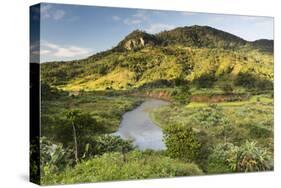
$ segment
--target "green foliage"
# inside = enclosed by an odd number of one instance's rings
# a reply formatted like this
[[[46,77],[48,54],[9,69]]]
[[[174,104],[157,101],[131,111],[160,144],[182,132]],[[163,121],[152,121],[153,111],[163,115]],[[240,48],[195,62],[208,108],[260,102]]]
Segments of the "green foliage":
[[[247,42],[242,39],[236,36],[207,26],[200,26],[194,25],[196,26],[186,27],[179,27],[169,31],[165,31],[158,34],[156,35],[158,36],[165,41],[165,44],[173,44],[178,43],[182,44],[186,46],[199,47],[206,47],[215,48],[213,47],[222,48],[226,48],[231,49],[245,44]]]
[[[217,133],[220,133],[216,135],[221,135],[224,137],[224,141],[226,144],[229,132],[231,132],[229,129],[229,125],[230,123],[228,119],[229,118],[226,118],[221,107],[215,104],[211,104],[207,107],[209,108],[204,108],[203,110],[196,114],[195,115],[195,120],[199,123],[207,128],[212,127],[216,127]]]
[[[147,154],[136,150],[133,151],[126,154],[124,154],[117,152],[110,153],[106,153],[101,156],[97,156],[90,160],[85,161],[75,166],[75,168],[67,168],[64,172],[57,174],[49,174],[43,178],[43,184],[48,185],[53,184],[57,184],[87,182],[122,180],[132,179],[155,178],[179,176],[199,175],[203,174],[201,170],[194,164],[190,163],[185,163],[154,153]]]
[[[41,137],[40,142],[40,157],[41,175],[46,176],[50,174],[56,173],[60,172],[67,167],[73,167],[75,163],[74,150],[70,147],[65,148],[61,143],[53,143],[45,137]],[[105,135],[100,135],[102,136],[97,136],[87,140],[88,142],[84,144],[85,148],[81,148],[81,142],[80,145],[80,159],[84,160],[89,159],[97,155],[101,155],[105,153],[112,152],[121,152],[124,154],[135,148],[132,145],[131,141],[126,141],[117,136]],[[83,157],[82,155],[83,152]]]
[[[233,85],[229,83],[224,83],[224,85],[222,85],[222,90],[223,90],[225,94],[232,94],[234,90]]]
[[[30,163],[30,181],[35,183],[40,184],[40,150],[39,139],[38,137],[34,137],[31,139],[30,146],[29,157]]]
[[[239,146],[244,143],[250,138],[256,141],[260,147],[264,148],[268,151],[273,152],[273,109],[271,96],[267,95],[259,95],[260,102],[256,102],[257,96],[250,97],[248,101],[236,102],[226,102],[209,105],[208,103],[195,103],[191,102],[188,106],[178,106],[172,105],[159,108],[152,111],[153,120],[164,129],[172,124],[182,125],[187,128],[191,127],[198,132],[198,138],[203,148],[207,149],[206,152],[199,152],[207,155],[210,151],[214,145],[230,143]],[[201,154],[196,161],[205,172],[207,164],[208,165],[204,159],[198,159],[203,156]],[[207,142],[202,142],[202,138],[206,138]],[[200,133],[206,134],[200,138]],[[216,165],[219,167],[220,163]],[[222,173],[225,170],[221,170]]]
[[[267,150],[257,146],[255,142],[251,142],[247,141],[239,147],[229,143],[225,144],[219,144],[214,148],[212,153],[209,157],[208,162],[208,172],[211,173],[240,172],[259,171],[273,170],[273,163],[271,154]]]
[[[77,110],[73,110],[71,111],[67,111],[66,114],[67,119],[72,123],[73,122],[76,127],[77,131],[77,134],[78,138],[84,138],[82,137],[90,133],[93,134],[95,134],[99,132],[103,132],[104,131],[103,129],[104,127],[100,124],[98,124],[95,118],[89,113],[84,112]]]
[[[66,113],[66,115],[67,119],[71,122],[69,122],[72,127],[73,140],[74,145],[75,155],[76,161],[83,156],[83,152],[84,154],[88,152],[88,147],[87,149],[88,142],[92,142],[89,135],[94,135],[98,133],[103,131],[103,127],[99,124],[96,121],[89,113],[82,113],[81,111],[75,110],[74,111],[70,111]]]
[[[189,162],[194,161],[198,158],[200,153],[199,153],[201,146],[201,144],[198,139],[196,133],[190,128],[185,126],[175,125],[170,125],[164,129],[164,140],[167,148],[166,151],[167,155],[173,158],[178,158],[184,161],[188,161]]]
[[[194,82],[197,86],[199,88],[211,88],[214,84],[214,83],[216,80],[215,76],[211,74],[204,74],[206,75],[202,75],[198,78],[194,80]]]
[[[180,87],[179,91],[175,90],[172,94],[172,98],[178,103],[184,105],[188,104],[190,100],[190,97],[191,93],[189,92],[189,88],[186,84],[185,86]]]
[[[74,159],[72,150],[68,148],[64,148],[62,144],[58,143],[57,144],[53,143],[49,140],[48,141],[45,137],[41,137],[40,140],[40,158],[41,174],[42,176],[59,172],[61,171],[68,166],[72,166],[74,163]]]
[[[233,170],[238,171],[246,172],[251,171],[261,171],[272,170],[273,168],[273,162],[271,154],[265,149],[258,147],[256,142],[252,142],[246,141],[246,143],[241,146],[238,151],[236,159],[234,160],[230,157],[229,162]]]
[[[269,80],[260,79],[253,75],[248,73],[239,73],[236,80],[235,79],[235,84],[239,86],[241,86],[249,88],[256,88],[264,90],[268,90],[273,89],[273,82]]]
[[[205,127],[210,127],[217,126],[221,125],[225,123],[224,115],[221,107],[215,104],[211,104],[206,108],[201,109],[198,113],[194,114],[194,120],[200,124]]]
[[[251,43],[243,40],[233,35],[208,27],[193,26],[189,27],[178,28],[171,31],[162,32],[156,35],[151,35],[141,31],[135,31],[129,35],[114,48],[110,50],[96,54],[88,58],[80,60],[63,62],[50,62],[42,64],[41,69],[41,75],[42,81],[58,88],[71,91],[83,90],[87,91],[98,90],[127,90],[144,87],[167,87],[181,86],[187,83],[191,84],[200,88],[210,88],[218,86],[222,83],[229,83],[233,81],[236,87],[240,86],[250,89],[273,89],[273,52],[268,49],[266,53],[262,50],[270,48],[261,46],[269,46],[272,41]],[[231,91],[229,86],[223,88],[227,93]]]
[[[101,155],[105,153],[112,152],[120,152],[125,153],[130,151],[134,149],[133,144],[132,146],[132,141],[126,140],[121,139],[119,136],[107,135],[108,134],[104,135],[100,135],[93,137],[90,143],[88,143],[89,145],[87,150],[85,150],[85,152],[83,156],[83,158],[90,158],[95,155]]]
[[[236,154],[238,148],[234,146],[234,145],[230,143],[225,143],[227,144],[219,144],[214,147],[211,154],[209,155],[208,160],[207,169],[208,173],[212,174],[215,173],[228,173],[233,171],[228,163],[228,159]]]
[[[258,124],[248,124],[247,126],[251,127],[249,129],[250,133],[248,134],[252,137],[251,138],[257,139],[262,138],[266,138],[271,137],[273,133],[272,134],[272,130],[264,125],[260,123]]]
[[[135,31],[129,35],[114,48],[105,52],[101,52],[82,60],[43,63],[41,67],[41,90],[42,96],[41,107],[41,131],[42,135],[41,162],[42,180],[44,184],[86,182],[108,180],[170,177],[202,174],[202,170],[208,173],[219,173],[273,170],[273,164],[273,46],[273,41],[260,41],[248,42],[233,35],[210,27],[193,26],[178,28],[153,35],[140,31]],[[162,152],[147,151],[143,152],[135,150],[131,142],[109,134],[116,131],[120,123],[122,114],[140,104],[141,100],[130,95],[143,92],[146,96],[164,98],[172,101],[172,104],[153,110],[151,116],[158,125],[164,128],[164,137],[167,150]],[[206,103],[193,101],[192,95],[207,99]],[[77,97],[74,92],[71,97],[61,90],[70,91],[79,91]],[[214,99],[224,98],[227,100],[216,100],[217,104],[209,104]],[[38,172],[35,162],[31,171]],[[74,167],[75,153],[79,159]],[[256,142],[248,142],[249,137]]]
[[[53,87],[52,87],[46,83],[42,82],[41,83],[41,94],[42,100],[50,100],[54,99],[59,98],[62,96],[66,96],[68,94],[65,92],[59,91],[57,88]]]

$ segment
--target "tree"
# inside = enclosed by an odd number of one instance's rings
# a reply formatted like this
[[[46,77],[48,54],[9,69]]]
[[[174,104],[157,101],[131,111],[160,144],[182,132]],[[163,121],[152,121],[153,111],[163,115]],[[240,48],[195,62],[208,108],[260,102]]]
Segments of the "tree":
[[[202,75],[194,80],[193,82],[196,84],[198,88],[211,88],[214,84],[215,80],[216,82],[216,78],[214,74],[215,73],[209,73],[211,74],[206,74]]]
[[[196,133],[190,127],[177,125],[170,125],[164,129],[164,139],[167,149],[166,151],[169,156],[173,158],[178,158],[188,162],[193,161],[195,161],[200,153],[201,144],[198,139]]]
[[[255,87],[256,79],[252,74],[246,73],[239,73],[237,76],[237,77],[235,81],[235,85],[238,86],[242,86],[248,88],[253,88]]]
[[[74,148],[75,156],[75,160],[77,164],[78,161],[78,151],[77,136],[75,122],[76,118],[78,117],[79,111],[71,111],[67,113],[67,119],[70,120],[72,126],[73,134]]]
[[[225,82],[222,86],[222,90],[223,90],[225,94],[232,94],[234,89],[233,88],[232,84],[226,83]]]
[[[180,88],[178,93],[175,89],[175,91],[173,97],[174,100],[180,104],[185,105],[189,103],[190,99],[190,94],[191,96],[189,89],[191,89],[187,86],[189,85],[186,85],[181,87]]]
[[[134,148],[132,144],[132,141],[128,140],[122,140],[120,136],[106,135],[103,135],[95,137],[96,145],[96,151],[98,154],[102,154],[106,152],[110,152],[119,151],[119,152],[126,151],[126,152],[131,150]]]
[[[81,157],[83,152],[79,151],[85,149],[86,144],[88,144],[88,142],[91,142],[91,137],[88,135],[93,135],[103,130],[103,127],[99,124],[96,121],[89,113],[83,113],[77,110],[75,110],[67,112],[66,116],[70,123],[72,127],[73,138],[75,157],[75,161],[78,162],[79,158],[80,157]]]

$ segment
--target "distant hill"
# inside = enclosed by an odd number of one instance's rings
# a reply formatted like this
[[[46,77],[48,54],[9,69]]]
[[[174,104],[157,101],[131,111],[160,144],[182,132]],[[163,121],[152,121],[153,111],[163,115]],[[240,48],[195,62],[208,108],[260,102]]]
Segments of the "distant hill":
[[[273,47],[273,40],[269,40],[263,39],[252,42],[247,41],[239,37],[229,33],[207,26],[196,26],[184,27],[179,27],[168,31],[164,31],[156,34],[155,35],[149,34],[143,31],[137,30],[134,31],[128,35],[119,43],[115,49],[125,49],[129,50],[134,49],[138,49],[145,46],[151,45],[155,46],[180,45],[191,47],[196,47],[221,48],[228,49],[247,48],[251,48],[258,49],[262,51],[272,51]]]
[[[160,33],[156,35],[163,40],[164,44],[181,44],[185,46],[196,47],[201,47],[220,48],[231,49],[235,48],[240,47],[247,44],[247,41],[244,40],[236,36],[226,32],[215,29],[211,27],[205,26],[193,26],[189,27],[181,27],[173,29],[173,30],[161,32],[162,33]]]
[[[42,76],[41,80],[53,86],[67,90],[99,90],[112,89],[121,90],[146,87],[173,86],[183,84],[191,84],[200,87],[211,87],[225,83],[231,83],[245,87],[254,88],[262,88],[272,87],[273,79],[273,41],[263,39],[252,42],[247,41],[232,34],[207,26],[193,26],[189,27],[179,27],[169,31],[164,31],[153,35],[140,30],[136,30],[129,34],[114,47],[110,50],[93,55],[85,59],[65,62],[51,62],[42,64],[41,69]]]

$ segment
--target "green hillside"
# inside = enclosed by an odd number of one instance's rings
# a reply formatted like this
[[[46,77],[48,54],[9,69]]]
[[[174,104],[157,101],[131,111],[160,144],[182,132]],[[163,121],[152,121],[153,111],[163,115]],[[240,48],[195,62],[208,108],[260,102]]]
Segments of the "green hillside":
[[[42,64],[41,69],[42,81],[61,89],[70,91],[85,90],[104,90],[108,89],[121,90],[125,90],[143,87],[158,86],[173,86],[184,83],[198,87],[221,87],[225,82],[248,88],[268,89],[272,88],[273,76],[273,41],[269,40],[260,40],[252,42],[246,41],[234,35],[206,26],[192,26],[190,27],[181,27],[168,31],[161,32],[154,35],[137,30],[131,33],[115,47],[110,50],[96,54],[85,59],[65,62],[50,62]]]
[[[267,171],[274,170],[274,103],[273,84],[274,74],[273,41],[263,39],[251,42],[242,39],[232,34],[205,26],[178,27],[153,35],[142,31],[136,30],[129,34],[112,49],[98,53],[84,59],[72,61],[43,63],[41,67],[40,154],[40,169],[35,162],[31,164],[31,173],[41,174],[40,183],[45,185],[84,182],[170,177],[210,174]],[[140,150],[140,145],[133,145],[138,134],[144,142],[151,143],[150,139],[142,135],[155,136],[154,129],[149,129],[149,119],[163,134],[162,140],[166,147],[160,150],[149,149]],[[122,121],[126,118],[129,127],[135,131],[127,138],[111,135],[122,128]],[[133,127],[136,125],[145,126],[145,132]],[[136,110],[131,117],[123,114],[132,110]],[[153,106],[154,102],[160,102],[168,105]],[[38,156],[31,148],[31,154]],[[149,104],[141,109],[142,104]]]

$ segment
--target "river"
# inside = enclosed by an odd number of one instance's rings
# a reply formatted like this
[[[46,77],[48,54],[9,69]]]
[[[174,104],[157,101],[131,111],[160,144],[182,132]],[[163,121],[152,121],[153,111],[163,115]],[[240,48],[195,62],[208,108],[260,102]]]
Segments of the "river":
[[[162,129],[153,123],[149,116],[149,111],[153,109],[164,105],[168,105],[169,103],[165,101],[161,100],[153,99],[148,99],[139,106],[131,111],[127,112],[122,116],[122,120],[119,127],[118,131],[113,134],[122,137],[120,138],[133,140],[133,144],[141,150],[149,149],[156,150],[161,150],[165,149],[165,145],[163,141],[163,134]]]

